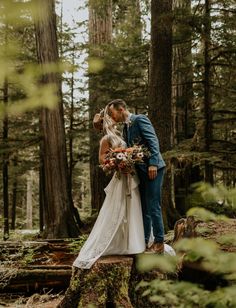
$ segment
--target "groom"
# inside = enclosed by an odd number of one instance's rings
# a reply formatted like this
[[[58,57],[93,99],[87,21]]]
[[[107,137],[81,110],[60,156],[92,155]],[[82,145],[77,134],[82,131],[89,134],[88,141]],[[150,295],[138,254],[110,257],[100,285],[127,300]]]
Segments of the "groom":
[[[146,247],[147,247],[151,233],[151,226],[153,229],[154,241],[153,245],[149,248],[149,251],[157,253],[164,253],[164,231],[161,207],[161,191],[163,180],[165,165],[165,163],[160,152],[158,139],[153,126],[148,118],[144,115],[140,114],[138,115],[132,114],[128,111],[126,103],[120,99],[116,99],[108,103],[109,114],[115,122],[124,122],[124,128],[123,132],[124,138],[128,146],[136,144],[142,145],[148,149],[150,153],[150,156],[144,164],[138,164],[136,168],[140,182],[139,186],[141,199],[144,225]]]

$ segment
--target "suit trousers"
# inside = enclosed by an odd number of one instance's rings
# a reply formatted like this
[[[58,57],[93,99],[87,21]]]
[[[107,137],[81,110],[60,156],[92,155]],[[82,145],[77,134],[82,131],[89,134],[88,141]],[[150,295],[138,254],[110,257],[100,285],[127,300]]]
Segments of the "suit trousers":
[[[151,233],[151,228],[153,228],[154,242],[159,243],[164,242],[164,228],[162,215],[161,202],[161,191],[163,182],[165,167],[158,169],[157,176],[154,180],[150,180],[147,173],[142,170],[138,168],[137,169],[138,176],[140,181],[139,187],[142,206],[143,219],[144,227],[145,239],[145,243],[148,244]]]

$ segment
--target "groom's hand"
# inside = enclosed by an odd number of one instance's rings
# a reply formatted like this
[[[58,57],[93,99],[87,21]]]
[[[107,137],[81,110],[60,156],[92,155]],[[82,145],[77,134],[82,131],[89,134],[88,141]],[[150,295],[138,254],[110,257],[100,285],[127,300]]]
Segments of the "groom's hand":
[[[157,166],[149,166],[148,169],[148,176],[150,180],[156,179],[155,178],[157,175]]]

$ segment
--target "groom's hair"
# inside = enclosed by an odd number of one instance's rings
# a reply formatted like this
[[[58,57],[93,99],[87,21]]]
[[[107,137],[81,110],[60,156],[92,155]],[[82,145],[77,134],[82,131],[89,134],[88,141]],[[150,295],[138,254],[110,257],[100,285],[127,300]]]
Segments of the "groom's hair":
[[[108,107],[112,106],[113,104],[113,106],[117,111],[120,107],[124,107],[122,108],[127,109],[127,105],[125,101],[121,99],[116,99],[114,100],[113,100],[108,103]]]

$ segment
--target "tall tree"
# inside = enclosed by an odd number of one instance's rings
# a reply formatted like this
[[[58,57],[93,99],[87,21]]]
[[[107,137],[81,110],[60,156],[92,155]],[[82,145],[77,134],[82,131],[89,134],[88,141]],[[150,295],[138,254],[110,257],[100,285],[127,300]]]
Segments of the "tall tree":
[[[171,137],[172,121],[171,88],[172,72],[172,0],[160,1],[153,0],[151,3],[151,39],[150,62],[149,100],[149,116],[156,130],[160,140],[161,150],[164,151],[170,150],[172,145]]]
[[[89,42],[90,46],[89,53],[90,60],[89,92],[89,109],[90,131],[90,168],[91,190],[91,204],[93,210],[99,210],[104,200],[104,188],[107,182],[107,180],[99,166],[98,158],[99,136],[93,129],[92,124],[92,120],[95,113],[99,110],[99,106],[104,106],[109,98],[106,94],[100,90],[99,85],[101,81],[100,71],[96,71],[96,61],[102,65],[104,60],[104,45],[109,44],[112,38],[112,0],[106,0],[102,2],[91,1],[89,3]]]
[[[114,98],[118,98],[122,97],[128,104],[131,109],[137,113],[146,112],[147,106],[147,96],[148,80],[147,76],[149,59],[149,40],[144,38],[144,24],[142,21],[142,16],[140,0],[121,0],[119,1],[115,1],[113,7],[113,33],[112,44],[109,53],[111,64],[106,73],[111,75],[110,90]]]
[[[160,143],[161,152],[169,151],[172,147],[173,142],[172,133],[172,63],[172,0],[161,1],[151,0],[151,39],[150,62],[149,100],[149,112],[150,118],[157,132]],[[173,180],[173,168],[167,169],[167,171],[163,188],[163,196],[162,200],[163,206],[163,217],[166,228],[169,226],[173,226],[173,224],[178,217],[177,213],[174,207],[174,200],[173,195],[174,191]]]
[[[191,11],[191,0],[173,0],[173,12],[174,16],[173,29],[173,61],[172,84],[172,97],[173,133],[173,145],[177,146],[184,140],[188,139],[193,136],[194,132],[193,105],[193,72],[192,47],[194,36],[191,25],[192,16]],[[175,206],[179,213],[185,213],[186,207],[186,194],[188,194],[190,183],[198,180],[191,178],[190,166],[181,166],[181,172],[177,172],[173,170],[174,174],[173,178]],[[179,168],[177,161],[173,167],[174,169]]]
[[[68,172],[63,113],[61,87],[61,83],[59,75],[54,73],[47,73],[46,70],[41,81],[45,84],[49,84],[55,87],[55,94],[57,98],[58,104],[56,108],[52,109],[43,108],[41,111],[41,127],[43,147],[43,189],[40,190],[44,192],[43,197],[45,229],[44,236],[49,238],[66,237],[74,237],[78,235],[79,231],[74,217],[73,204],[70,189],[69,191]],[[58,51],[56,29],[56,25],[55,4],[53,0],[42,0],[44,1],[35,0],[37,15],[35,20],[36,40],[38,59],[44,70],[46,64],[58,63]]]
[[[13,158],[13,165],[14,169],[13,174],[14,180],[13,178],[12,193],[12,204],[11,221],[11,229],[14,230],[15,230],[16,220],[16,212],[17,196],[18,180],[18,176],[16,171],[17,163],[17,153]]]
[[[3,144],[5,148],[5,152],[3,154],[2,168],[3,186],[3,194],[4,214],[4,240],[8,239],[9,235],[9,188],[8,190],[9,185],[8,170],[9,158],[9,154],[7,149],[8,145],[8,131],[9,127],[8,122],[8,115],[5,115],[3,121],[3,134],[2,138]],[[8,81],[6,77],[4,81],[3,92],[3,100],[5,107],[8,103]]]
[[[33,204],[32,200],[33,188],[33,175],[32,170],[30,170],[28,175],[27,176],[27,186],[26,203],[26,228],[28,229],[32,229],[33,225]]]
[[[173,110],[173,143],[176,144],[182,140],[192,137],[194,127],[192,118],[193,112],[192,113],[193,99],[193,74],[192,51],[191,53],[192,45],[192,30],[189,24],[192,17],[191,14],[191,0],[174,0],[173,3],[174,20],[173,31],[173,57],[172,88]]]
[[[205,151],[209,151],[212,140],[213,135],[212,134],[212,104],[211,85],[210,87],[211,79],[211,59],[210,55],[211,37],[211,21],[210,17],[211,4],[211,0],[205,0],[204,32],[203,36],[204,52],[204,81],[203,79],[204,87],[204,119],[205,123],[204,128]],[[214,181],[213,176],[213,167],[211,163],[206,159],[205,166],[205,180],[213,184]]]
[[[2,139],[5,150],[3,153],[2,168],[3,188],[3,192],[4,218],[4,240],[8,239],[9,235],[9,185],[8,168],[9,162],[8,141],[9,119],[7,114],[4,114],[3,123],[3,134]],[[3,104],[6,109],[9,101],[9,85],[8,78],[6,75],[3,82]],[[7,53],[8,44],[9,36],[9,28],[8,23],[6,20],[4,27],[5,25],[4,47],[6,55]]]

